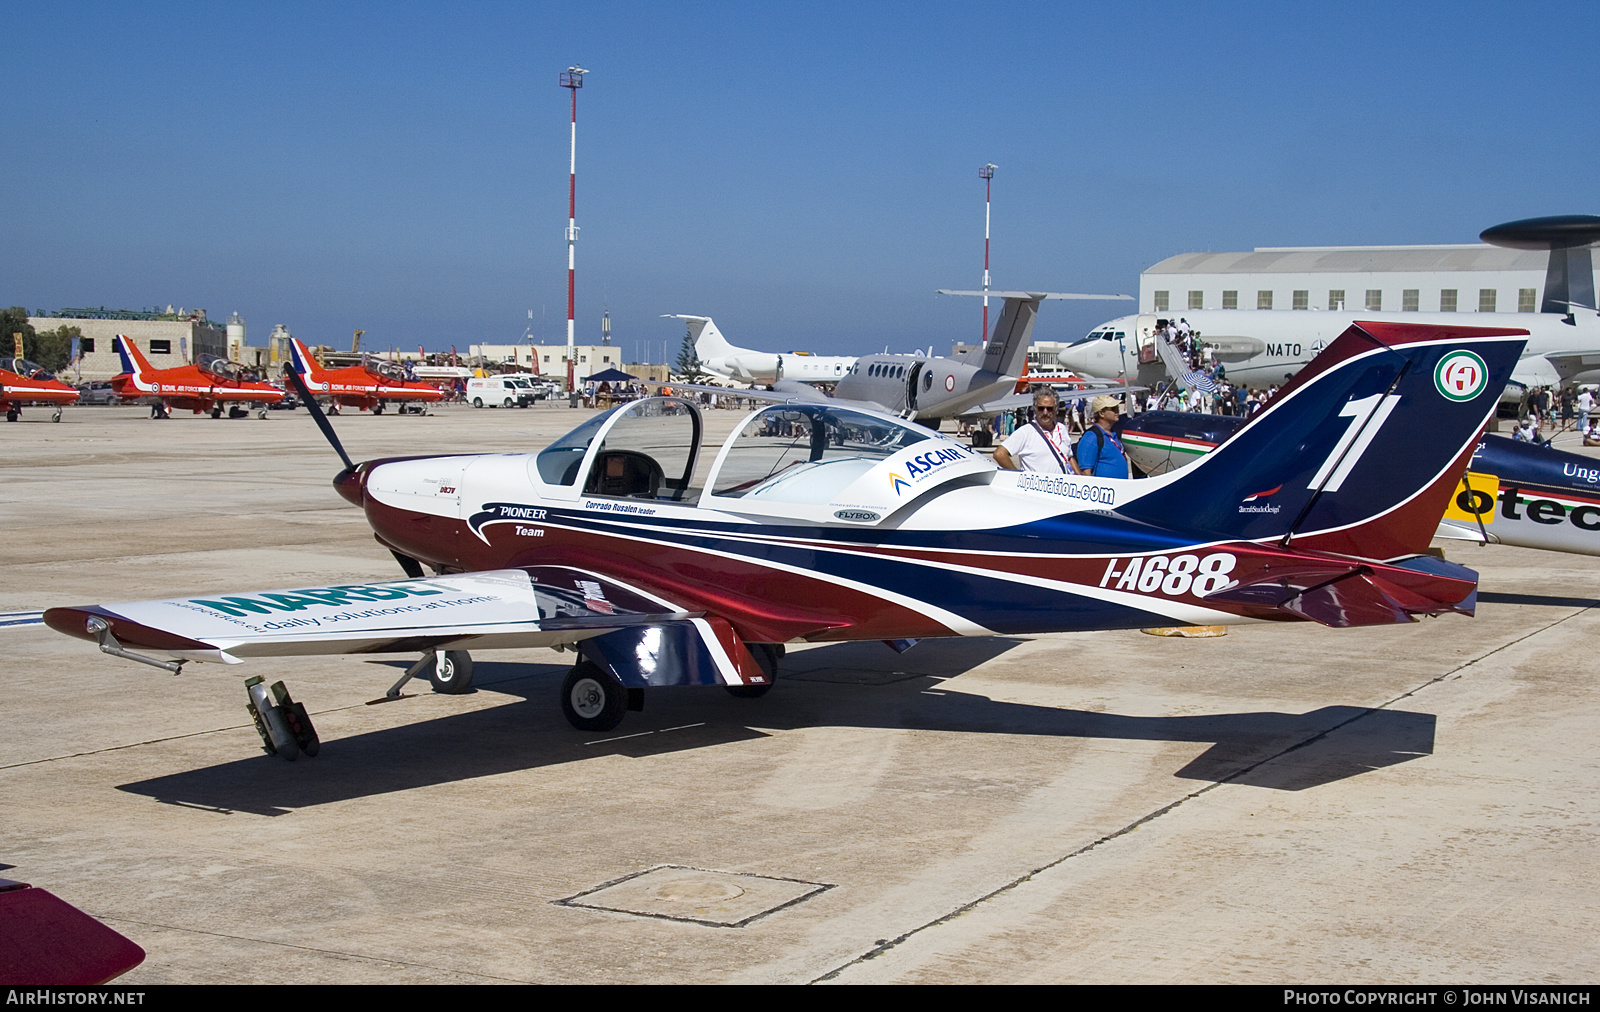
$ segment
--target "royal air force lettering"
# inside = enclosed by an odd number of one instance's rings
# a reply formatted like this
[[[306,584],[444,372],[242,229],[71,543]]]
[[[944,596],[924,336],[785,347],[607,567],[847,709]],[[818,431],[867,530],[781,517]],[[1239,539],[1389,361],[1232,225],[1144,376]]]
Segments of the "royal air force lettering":
[[[1073,479],[1069,476],[1037,472],[1023,472],[1018,476],[1017,489],[1079,500],[1109,507],[1115,505],[1115,489],[1109,486],[1100,485]]]

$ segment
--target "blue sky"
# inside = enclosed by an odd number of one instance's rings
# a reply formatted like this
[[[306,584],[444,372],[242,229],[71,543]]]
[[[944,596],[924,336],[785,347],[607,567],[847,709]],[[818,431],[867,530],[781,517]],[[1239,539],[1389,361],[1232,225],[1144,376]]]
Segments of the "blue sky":
[[[0,301],[29,307],[203,305],[215,319],[239,310],[258,343],[276,322],[313,342],[345,346],[357,326],[371,347],[520,341],[530,325],[541,342],[564,341],[568,98],[556,75],[575,61],[592,71],[579,97],[578,339],[597,341],[604,307],[625,355],[675,353],[681,329],[661,313],[711,314],[735,344],[836,353],[949,345],[979,333],[977,301],[934,296],[936,287],[978,287],[982,265],[982,163],[995,162],[992,274],[995,286],[1136,294],[1139,270],[1177,252],[1263,245],[1470,242],[1486,226],[1530,215],[1596,212],[1592,52],[1600,17],[1594,4],[758,4],[9,4],[0,201],[7,251],[0,263]],[[1048,303],[1035,336],[1070,340],[1127,303]]]

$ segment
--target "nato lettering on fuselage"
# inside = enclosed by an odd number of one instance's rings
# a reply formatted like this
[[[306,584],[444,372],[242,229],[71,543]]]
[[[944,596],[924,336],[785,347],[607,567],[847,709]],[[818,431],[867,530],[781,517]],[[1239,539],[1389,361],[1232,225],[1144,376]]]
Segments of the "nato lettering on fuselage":
[[[1283,357],[1298,359],[1302,357],[1302,345],[1297,343],[1270,344],[1266,344],[1266,354],[1270,356]]]

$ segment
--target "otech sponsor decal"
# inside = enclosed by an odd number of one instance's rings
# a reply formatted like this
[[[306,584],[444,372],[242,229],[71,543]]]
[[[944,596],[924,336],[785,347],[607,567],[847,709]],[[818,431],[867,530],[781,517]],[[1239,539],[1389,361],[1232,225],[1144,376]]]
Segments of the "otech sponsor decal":
[[[1023,472],[1017,479],[1017,488],[1026,491],[1032,491],[1090,502],[1109,507],[1115,505],[1115,489],[1109,486],[1076,480],[1069,476],[1035,472]]]
[[[1483,360],[1473,352],[1465,350],[1457,350],[1443,357],[1436,368],[1434,375],[1436,387],[1443,396],[1452,401],[1461,402],[1469,401],[1484,390],[1487,380],[1487,369]]]
[[[1181,554],[1170,558],[1159,556],[1126,559],[1114,558],[1109,561],[1099,586],[1105,588],[1178,596],[1191,593],[1199,598],[1228,586],[1229,576],[1237,564],[1236,556],[1230,553],[1212,553],[1204,556]]]
[[[1468,473],[1464,482],[1460,484],[1445,513],[1446,518],[1488,525],[1494,523],[1497,517],[1512,521],[1529,522],[1550,526],[1568,523],[1584,531],[1600,532],[1600,505],[1592,502],[1563,502],[1554,497],[1561,493],[1525,489],[1516,485],[1500,486],[1497,476]]]

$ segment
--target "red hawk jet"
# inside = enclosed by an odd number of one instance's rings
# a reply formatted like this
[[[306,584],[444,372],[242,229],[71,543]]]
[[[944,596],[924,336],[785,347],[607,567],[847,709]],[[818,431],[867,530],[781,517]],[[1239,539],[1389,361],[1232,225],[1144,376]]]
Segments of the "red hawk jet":
[[[291,338],[294,371],[299,374],[313,397],[330,399],[335,415],[340,406],[351,406],[380,415],[391,401],[399,404],[399,413],[425,413],[425,404],[442,401],[443,393],[431,384],[406,379],[402,366],[365,356],[361,365],[337,369],[324,369],[298,339]]]
[[[201,354],[196,364],[156,370],[127,335],[117,335],[112,343],[120,356],[124,372],[112,379],[113,389],[122,400],[150,402],[152,418],[168,418],[174,406],[189,409],[197,414],[209,411],[213,418],[220,418],[226,409],[231,418],[246,417],[251,406],[257,407],[261,418],[265,418],[267,406],[283,400],[283,391],[268,383],[258,381],[244,366],[213,355]]]
[[[23,405],[49,405],[54,407],[52,421],[59,422],[61,417],[61,406],[77,402],[80,393],[72,387],[58,380],[50,373],[32,361],[15,358],[0,359],[0,404],[4,405],[7,421],[14,422],[19,419]]]

